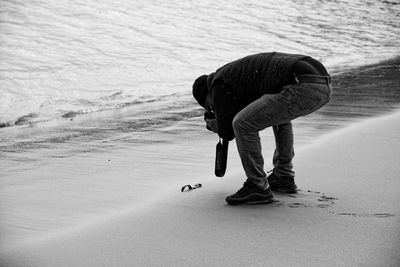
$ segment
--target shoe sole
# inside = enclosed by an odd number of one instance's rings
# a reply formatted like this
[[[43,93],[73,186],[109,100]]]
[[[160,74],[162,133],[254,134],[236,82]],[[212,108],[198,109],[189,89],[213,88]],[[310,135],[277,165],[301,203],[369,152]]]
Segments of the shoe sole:
[[[256,205],[269,204],[277,202],[280,202],[276,200],[272,197],[271,199],[259,201],[252,201],[244,203],[246,205]]]
[[[288,193],[292,194],[297,193],[298,189],[297,190],[297,186],[292,187],[290,188],[274,187],[270,185],[272,191],[283,193]]]
[[[226,197],[226,202],[230,205],[249,205],[268,204],[274,202],[274,197],[275,196],[271,195],[267,197],[264,195],[255,193],[245,198],[239,199],[230,200],[227,198]],[[260,197],[264,199],[258,199],[257,201],[257,198],[261,198]]]
[[[275,189],[271,188],[271,190],[277,192],[282,193],[295,194],[299,191],[296,189]]]

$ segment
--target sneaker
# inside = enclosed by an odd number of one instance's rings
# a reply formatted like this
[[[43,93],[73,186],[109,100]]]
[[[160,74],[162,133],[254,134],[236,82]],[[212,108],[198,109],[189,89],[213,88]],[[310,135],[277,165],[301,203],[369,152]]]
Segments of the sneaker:
[[[260,186],[254,184],[254,183],[246,181],[241,189],[234,194],[226,197],[226,201],[229,205],[250,204],[267,204],[273,202],[273,195],[270,187],[269,186],[265,189]]]
[[[267,178],[270,186],[273,191],[275,191],[285,193],[297,193],[297,187],[294,181],[294,177],[282,178],[276,176],[273,171]]]

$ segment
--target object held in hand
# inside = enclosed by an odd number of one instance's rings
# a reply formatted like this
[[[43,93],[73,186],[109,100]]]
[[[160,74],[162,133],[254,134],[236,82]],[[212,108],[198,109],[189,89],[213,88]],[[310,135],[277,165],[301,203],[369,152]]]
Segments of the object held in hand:
[[[206,129],[215,133],[218,133],[218,128],[217,119],[207,119],[205,120],[206,122]]]
[[[206,110],[206,112],[204,114],[204,120],[212,120],[216,118],[215,114],[212,112],[208,110]]]
[[[190,185],[189,184],[184,186],[181,188],[181,192],[194,190],[194,189],[202,187],[203,186],[199,183],[196,184],[192,186]]]
[[[207,130],[211,131],[215,133],[218,133],[218,128],[216,116],[212,111],[208,110],[206,110],[206,112],[204,114],[204,119],[206,123],[206,126]]]
[[[222,139],[220,139],[220,140],[216,146],[216,150],[215,169],[215,175],[218,177],[223,177],[225,173],[227,165],[227,157],[229,141]]]

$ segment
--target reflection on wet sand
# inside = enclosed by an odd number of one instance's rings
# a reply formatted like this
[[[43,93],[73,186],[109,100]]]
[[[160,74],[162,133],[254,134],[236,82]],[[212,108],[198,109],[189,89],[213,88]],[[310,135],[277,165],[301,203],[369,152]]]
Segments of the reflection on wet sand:
[[[396,58],[382,63],[362,67],[348,71],[334,74],[332,76],[333,95],[331,101],[324,107],[318,111],[305,117],[300,118],[295,121],[296,129],[299,133],[298,135],[301,140],[313,138],[318,134],[327,132],[340,127],[346,126],[352,122],[369,117],[379,116],[394,111],[400,107],[400,58]]]

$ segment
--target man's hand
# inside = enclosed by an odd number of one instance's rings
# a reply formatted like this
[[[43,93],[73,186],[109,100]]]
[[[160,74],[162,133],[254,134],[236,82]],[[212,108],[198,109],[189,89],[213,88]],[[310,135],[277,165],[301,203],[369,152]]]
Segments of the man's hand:
[[[217,119],[215,118],[213,119],[205,119],[206,124],[206,128],[211,131],[215,133],[218,133],[218,128]]]
[[[204,119],[206,123],[206,128],[211,131],[215,133],[218,133],[218,127],[217,120],[215,115],[212,111],[206,110],[206,112],[204,114]]]

